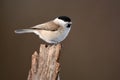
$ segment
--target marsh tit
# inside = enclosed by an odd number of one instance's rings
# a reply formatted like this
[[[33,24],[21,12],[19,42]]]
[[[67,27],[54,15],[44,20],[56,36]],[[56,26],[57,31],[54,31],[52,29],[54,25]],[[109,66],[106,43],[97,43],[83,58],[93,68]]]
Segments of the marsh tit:
[[[59,43],[64,40],[67,36],[71,28],[71,25],[72,23],[70,18],[66,16],[60,16],[56,18],[55,19],[45,23],[41,24],[31,27],[28,29],[19,29],[15,30],[15,33],[21,34],[24,33],[34,33],[40,37],[38,38],[40,38],[46,42],[48,43],[52,43],[56,44]]]

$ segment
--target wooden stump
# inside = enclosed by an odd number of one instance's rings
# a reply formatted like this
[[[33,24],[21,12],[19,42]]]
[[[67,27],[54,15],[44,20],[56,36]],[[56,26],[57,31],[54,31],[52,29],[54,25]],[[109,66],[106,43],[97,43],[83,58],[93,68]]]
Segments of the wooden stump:
[[[59,61],[59,57],[61,46],[61,44],[53,45],[49,45],[41,44],[40,47],[40,52],[38,53],[37,54],[36,50],[32,56],[32,62],[30,72],[29,70],[28,80],[60,80],[58,73],[59,75],[59,69],[60,65],[58,61]]]

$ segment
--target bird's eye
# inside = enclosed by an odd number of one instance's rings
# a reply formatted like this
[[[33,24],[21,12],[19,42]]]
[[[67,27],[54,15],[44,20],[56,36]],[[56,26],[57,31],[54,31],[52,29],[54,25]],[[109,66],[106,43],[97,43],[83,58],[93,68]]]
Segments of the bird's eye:
[[[67,28],[70,28],[71,24],[69,24],[68,23]]]

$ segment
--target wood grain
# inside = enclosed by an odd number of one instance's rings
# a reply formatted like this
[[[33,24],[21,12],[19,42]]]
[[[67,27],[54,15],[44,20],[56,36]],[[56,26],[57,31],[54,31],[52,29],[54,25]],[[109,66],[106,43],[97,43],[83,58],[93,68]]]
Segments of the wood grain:
[[[61,44],[53,45],[49,45],[41,44],[40,46],[40,50],[38,54],[36,51],[35,51],[32,56],[32,62],[30,72],[29,70],[28,80],[60,80],[59,75],[58,77],[60,65],[59,61],[61,46]]]

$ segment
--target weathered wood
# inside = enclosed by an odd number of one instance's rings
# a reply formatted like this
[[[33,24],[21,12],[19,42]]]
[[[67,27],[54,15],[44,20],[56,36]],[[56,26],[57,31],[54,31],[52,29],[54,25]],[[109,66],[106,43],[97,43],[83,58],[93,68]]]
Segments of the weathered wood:
[[[29,70],[28,80],[60,80],[59,75],[58,76],[59,72],[59,68],[60,66],[59,59],[60,55],[59,57],[61,46],[61,44],[53,45],[49,45],[41,44],[40,47],[40,52],[38,53],[37,54],[36,50],[32,56],[32,62],[30,72]]]

